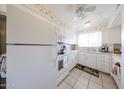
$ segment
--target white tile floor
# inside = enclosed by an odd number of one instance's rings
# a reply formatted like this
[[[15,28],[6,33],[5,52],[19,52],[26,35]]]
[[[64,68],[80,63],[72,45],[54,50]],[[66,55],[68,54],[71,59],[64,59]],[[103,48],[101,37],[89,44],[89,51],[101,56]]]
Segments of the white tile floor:
[[[64,80],[64,81],[59,84],[58,87],[60,89],[117,89],[117,87],[114,81],[111,76],[101,73],[99,73],[99,78],[92,75],[76,68],[74,68]]]

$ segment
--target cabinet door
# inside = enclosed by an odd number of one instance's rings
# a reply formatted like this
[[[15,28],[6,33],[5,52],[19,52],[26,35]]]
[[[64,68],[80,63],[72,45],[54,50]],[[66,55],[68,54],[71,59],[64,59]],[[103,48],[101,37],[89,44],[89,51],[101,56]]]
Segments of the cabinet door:
[[[77,62],[77,53],[74,53],[73,56],[73,67],[76,66]]]
[[[68,44],[69,44],[70,40],[69,38],[70,34],[69,36],[69,32],[66,28],[65,31],[65,35],[64,42]]]
[[[103,62],[101,61],[97,61],[97,70],[105,72],[105,65],[101,63]]]
[[[72,31],[70,31],[70,44],[76,44],[76,33]]]
[[[109,55],[102,54],[98,54],[97,57],[97,69],[100,71],[107,72],[105,73],[110,73],[111,71],[111,56]]]
[[[75,54],[76,53],[72,54],[72,69],[75,65]]]
[[[111,55],[105,55],[105,60],[104,58],[105,62],[105,72],[107,73],[111,73],[112,64],[111,63],[111,59],[112,61]]]
[[[87,64],[86,55],[82,53],[80,53],[79,56],[79,64],[86,66],[87,66]]]
[[[79,54],[75,53],[75,66],[78,62],[78,55]]]
[[[71,70],[75,65],[75,53],[72,53],[71,56],[72,60],[71,65]]]
[[[70,70],[71,70],[72,60],[72,59],[71,55],[68,55],[67,58],[68,62],[68,66],[67,69]]]
[[[105,72],[105,65],[104,56],[101,54],[97,54],[97,68],[100,72],[101,71]]]
[[[97,65],[96,60],[96,54],[91,53],[87,53],[87,66],[92,68],[96,69]]]
[[[61,41],[61,37],[60,28],[57,28],[56,32],[57,36],[57,42],[60,42]]]

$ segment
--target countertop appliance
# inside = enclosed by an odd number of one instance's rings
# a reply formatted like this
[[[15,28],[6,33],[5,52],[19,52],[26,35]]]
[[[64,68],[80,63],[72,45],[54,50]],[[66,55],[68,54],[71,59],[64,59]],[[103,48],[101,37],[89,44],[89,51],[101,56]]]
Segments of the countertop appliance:
[[[7,52],[7,88],[12,89],[46,89],[57,88],[56,79],[57,81],[57,76],[56,57],[56,33],[55,35],[56,28],[51,24],[45,20],[39,15],[34,13],[33,11],[22,5],[7,5]]]
[[[57,55],[60,55],[65,54],[66,50],[65,52],[66,48],[66,46],[64,45],[60,45],[62,46],[59,46],[58,50]]]
[[[75,44],[71,44],[71,50],[77,50],[77,45]]]
[[[115,54],[121,54],[121,44],[113,44],[113,49]]]
[[[106,44],[102,45],[100,48],[100,52],[107,53],[108,53],[108,45]]]

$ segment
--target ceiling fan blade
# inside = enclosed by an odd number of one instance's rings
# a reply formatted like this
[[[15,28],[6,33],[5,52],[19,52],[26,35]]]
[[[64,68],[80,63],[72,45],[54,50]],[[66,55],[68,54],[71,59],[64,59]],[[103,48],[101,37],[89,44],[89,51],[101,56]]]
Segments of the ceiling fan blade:
[[[93,6],[85,8],[85,12],[90,12],[95,11],[96,7],[97,6]]]

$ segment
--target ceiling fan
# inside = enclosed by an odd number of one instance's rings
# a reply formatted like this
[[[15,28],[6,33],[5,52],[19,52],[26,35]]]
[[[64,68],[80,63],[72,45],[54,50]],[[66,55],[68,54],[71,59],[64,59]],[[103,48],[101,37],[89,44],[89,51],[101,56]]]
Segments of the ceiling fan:
[[[81,4],[77,4],[74,9],[74,11],[75,15],[74,20],[79,19],[84,19],[86,17],[86,13],[90,12],[94,12],[96,10],[96,6],[94,5]]]

